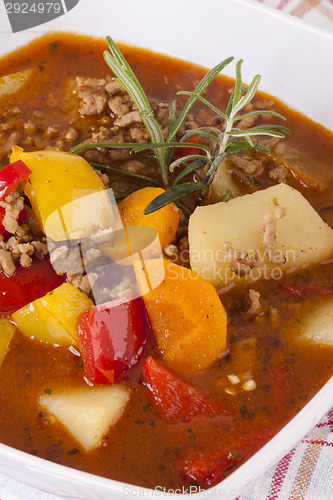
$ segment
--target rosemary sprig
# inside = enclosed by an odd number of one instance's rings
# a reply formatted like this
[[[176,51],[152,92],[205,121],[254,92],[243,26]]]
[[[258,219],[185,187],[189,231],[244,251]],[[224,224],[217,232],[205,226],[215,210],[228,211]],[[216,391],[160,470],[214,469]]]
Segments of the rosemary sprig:
[[[269,149],[253,141],[254,137],[263,135],[275,137],[283,137],[291,132],[286,127],[279,125],[261,125],[242,130],[234,126],[240,120],[254,116],[269,115],[285,120],[283,116],[273,111],[257,110],[241,114],[242,110],[249,104],[257,92],[261,77],[257,74],[248,87],[242,84],[241,67],[244,60],[239,60],[236,64],[236,73],[235,86],[224,113],[201,95],[211,82],[235,58],[231,57],[224,60],[207,73],[192,92],[182,91],[176,95],[186,95],[188,99],[177,117],[177,104],[175,100],[169,105],[169,126],[166,141],[164,138],[162,128],[155,118],[147,97],[131,68],[111,37],[107,37],[109,51],[104,51],[104,59],[115,75],[115,79],[126,89],[134,102],[140,114],[141,119],[149,134],[151,142],[147,144],[131,143],[99,143],[85,144],[74,148],[70,151],[74,153],[88,149],[100,147],[115,148],[130,148],[132,153],[137,153],[147,150],[152,150],[159,166],[164,186],[167,190],[155,199],[145,208],[144,213],[148,214],[184,196],[197,192],[205,196],[219,166],[225,158],[255,149],[261,151],[269,152]],[[181,127],[185,122],[189,112],[197,101],[201,102],[225,121],[223,129],[212,127],[204,127],[188,131],[177,141]],[[197,148],[197,152],[172,161],[175,148],[184,146],[185,142],[186,147]],[[209,142],[210,146],[190,142],[191,137],[198,134]],[[182,166],[181,171],[170,186],[169,173]],[[190,174],[194,174],[193,182],[180,182]],[[117,169],[119,173],[129,174]],[[144,179],[154,183],[151,178]],[[223,201],[230,199],[229,195]]]
[[[90,165],[94,168],[101,170],[105,170],[120,175],[126,176],[147,182],[155,185],[159,187],[162,187],[160,183],[155,179],[150,177],[123,170],[119,169],[121,168],[112,167],[108,165],[101,164],[92,162],[90,162]]]
[[[131,68],[113,40],[109,35],[106,39],[109,47],[110,52],[104,51],[103,55],[106,62],[116,76],[116,80],[125,88],[133,100],[137,107],[141,118],[150,136],[153,150],[160,168],[164,184],[168,186],[168,171],[165,157],[166,153],[164,149],[155,149],[153,145],[164,141],[164,139],[161,127],[153,115],[153,113],[147,97]]]

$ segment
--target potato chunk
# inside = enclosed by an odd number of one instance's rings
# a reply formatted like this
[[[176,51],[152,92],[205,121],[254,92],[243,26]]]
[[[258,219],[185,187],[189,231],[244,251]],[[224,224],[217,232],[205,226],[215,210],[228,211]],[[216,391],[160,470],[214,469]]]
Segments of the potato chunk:
[[[109,428],[117,422],[129,400],[129,393],[126,387],[120,384],[116,384],[111,386],[98,386],[93,388],[89,387],[77,390],[67,390],[63,392],[55,393],[44,395],[39,398],[39,404],[50,413],[54,415],[67,429],[87,452],[99,446],[104,435],[108,432]]]
[[[303,196],[296,190],[285,184],[281,184],[247,195],[241,196],[226,202],[196,208],[190,219],[189,230],[190,257],[192,269],[216,287],[224,287],[232,283],[252,282],[258,279],[279,278],[288,270],[328,259],[333,253],[333,231],[320,217]],[[267,252],[267,243],[270,239],[273,253]],[[237,268],[237,258],[240,264],[245,263],[242,269]],[[275,229],[270,228],[267,221],[271,222]]]
[[[210,187],[210,191],[207,200],[210,203],[215,203],[219,201],[230,190],[234,197],[241,195],[241,191],[237,185],[231,177],[230,172],[230,168],[228,159],[225,159],[220,165],[217,170],[212,183]]]
[[[0,100],[9,96],[15,93],[20,90],[23,86],[31,80],[33,75],[37,68],[31,68],[19,72],[4,76],[0,78]]]
[[[299,322],[295,322],[293,330],[295,334],[296,339],[303,342],[309,342],[314,344],[333,347],[333,299],[318,304],[312,305],[307,304],[305,313]]]

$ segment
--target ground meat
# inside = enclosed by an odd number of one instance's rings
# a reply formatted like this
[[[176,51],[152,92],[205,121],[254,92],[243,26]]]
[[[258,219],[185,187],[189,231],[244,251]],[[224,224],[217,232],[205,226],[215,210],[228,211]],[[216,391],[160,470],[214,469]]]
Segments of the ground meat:
[[[119,284],[112,288],[110,287],[104,287],[100,289],[95,291],[95,299],[97,303],[107,302],[111,300],[129,295],[134,293],[134,288],[133,284],[130,279],[126,277],[126,278],[122,279]]]
[[[81,115],[86,116],[94,115],[99,114],[105,111],[107,104],[108,100],[108,96],[105,87],[106,83],[107,83],[105,79],[93,79],[89,78],[85,79],[81,77],[76,77],[77,85],[76,90],[79,101],[79,111]]]
[[[274,101],[275,100],[262,98],[263,99],[256,99],[253,105],[254,105],[255,109],[268,110],[273,109],[274,105],[275,105]],[[269,115],[268,114],[268,119],[271,120],[271,116]]]
[[[86,240],[84,250],[78,243],[76,246],[72,247],[62,244],[59,246],[54,246],[54,248],[50,249],[50,260],[54,269],[58,273],[69,273],[72,275],[82,274],[89,269],[90,269],[95,265],[97,260],[101,257],[101,253],[99,249],[95,247],[95,242],[93,238]],[[102,235],[97,234],[97,241],[105,241],[106,237],[103,231]],[[114,233],[110,231],[112,230],[107,230],[108,241]]]
[[[97,115],[109,111],[113,117],[122,117],[137,109],[125,90],[118,82],[112,81],[109,75],[104,79],[94,79],[77,77],[74,92],[77,96],[79,101],[79,111],[81,115],[86,116]]]
[[[229,261],[230,269],[236,274],[241,277],[248,275],[251,271],[253,269],[258,266],[260,262],[260,258],[259,253],[256,249],[251,257],[249,254],[249,252],[233,248],[231,242],[225,242],[223,247],[223,251],[227,257]]]
[[[5,208],[5,214],[3,218],[2,223],[6,231],[12,234],[16,233],[19,227],[17,220],[20,214],[24,207],[24,198],[20,194],[18,190],[15,190],[9,194],[3,201],[0,201],[0,207]]]
[[[124,96],[117,95],[108,100],[108,106],[114,116],[118,116],[116,117],[122,116],[130,112],[131,110],[131,106],[129,100],[125,100]]]
[[[48,254],[48,247],[46,243],[42,241],[38,240],[34,240],[36,241],[32,241],[31,244],[34,248],[34,252],[37,257],[41,259],[42,258]]]
[[[70,127],[66,132],[65,134],[65,138],[68,142],[73,143],[78,137],[78,132],[74,127]]]
[[[79,248],[73,248],[71,249],[65,245],[61,245],[50,252],[50,260],[53,267],[56,272],[60,274],[65,273],[77,274],[83,272],[83,268]]]
[[[1,248],[0,249],[0,271],[3,270],[5,274],[9,276],[10,277],[14,275],[15,271],[15,264],[12,257],[10,252]]]
[[[84,253],[84,263],[86,268],[90,266],[90,264],[97,260],[101,255],[101,253],[99,249],[95,248],[91,248]]]
[[[249,294],[250,306],[247,312],[247,314],[253,316],[261,314],[261,310],[260,293],[252,289],[249,289]]]
[[[12,132],[11,132],[9,136],[5,135],[1,138],[0,143],[0,159],[1,159],[11,153],[12,147],[17,144],[18,144],[21,139],[22,135],[21,131],[16,130]]]
[[[132,142],[145,143],[147,143],[149,140],[149,135],[148,131],[145,128],[135,127],[130,130],[130,137]]]
[[[276,219],[269,214],[265,214],[263,224],[259,227],[257,231],[263,234],[263,247],[269,259],[272,263],[280,265],[285,262],[285,258],[282,253],[277,247],[276,242]]]
[[[139,111],[132,111],[116,119],[114,123],[116,127],[117,126],[121,128],[129,127],[131,125],[137,123],[141,123],[142,121],[140,116]]]
[[[20,264],[21,266],[26,268],[31,266],[33,255],[41,259],[48,253],[48,248],[44,237],[40,240],[34,239],[27,222],[17,229],[16,234],[12,236],[5,242],[2,236],[0,238],[0,249],[2,256],[2,262],[0,266],[0,270],[3,269],[5,273],[11,276],[14,274],[16,264]]]
[[[108,187],[109,183],[109,179],[108,175],[104,173],[99,170],[95,170],[95,171],[102,181],[105,187]]]
[[[74,94],[78,97],[80,114],[89,116],[95,114],[100,114],[113,120],[107,127],[103,125],[93,131],[91,137],[86,138],[81,144],[98,142],[121,143],[137,142],[144,144],[150,142],[150,136],[141,119],[139,112],[131,98],[120,84],[112,80],[110,75],[103,79],[84,79],[77,76]],[[130,149],[126,148],[105,149],[101,148],[97,151],[93,150],[82,153],[87,161],[101,163],[123,161],[130,158]],[[150,102],[155,117],[161,126],[165,139],[168,133],[169,115],[169,105],[152,98]],[[193,115],[189,114],[182,128],[182,134],[187,129],[195,129],[199,126],[194,119]],[[98,95],[98,104],[96,101]],[[97,108],[100,103],[100,109]]]
[[[115,80],[110,80],[106,85],[106,90],[109,95],[122,94],[126,95],[127,93],[123,86],[117,81]]]
[[[244,119],[238,121],[237,125],[236,125],[238,129],[244,130],[248,129],[254,126],[258,120],[258,115],[252,115],[252,116],[244,118]]]
[[[124,165],[122,165],[121,169],[127,172],[146,176],[151,174],[153,169],[150,167],[145,163],[141,161],[135,160],[129,160],[131,161],[127,161]]]
[[[287,209],[283,207],[279,206],[275,209],[275,218],[278,219],[282,219],[287,213]]]
[[[274,165],[268,172],[268,176],[274,181],[279,183],[286,182],[288,178],[288,172],[286,168],[283,164],[277,164],[279,165]]]
[[[99,276],[95,273],[91,273],[83,275],[81,273],[75,274],[71,273],[67,273],[67,278],[68,282],[72,284],[74,286],[81,289],[84,292],[88,294],[90,293],[93,286],[98,277]]]
[[[277,144],[280,140],[278,137],[274,137],[268,136],[269,137],[263,136],[257,136],[255,142],[266,147],[270,149]]]
[[[263,159],[254,158],[250,156],[237,156],[230,158],[230,162],[233,166],[242,170],[246,174],[252,176],[258,176],[262,174],[265,168],[265,164]]]
[[[32,261],[31,257],[27,254],[22,254],[19,260],[20,265],[24,268],[29,268],[31,265]]]
[[[188,235],[184,235],[179,241],[179,247],[181,251],[184,250],[188,250],[189,248],[189,244]]]

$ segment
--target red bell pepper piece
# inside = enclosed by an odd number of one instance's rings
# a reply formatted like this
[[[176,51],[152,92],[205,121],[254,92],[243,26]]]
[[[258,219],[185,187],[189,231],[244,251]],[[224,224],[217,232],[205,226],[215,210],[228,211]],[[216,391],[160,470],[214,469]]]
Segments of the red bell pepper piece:
[[[93,383],[112,384],[124,373],[137,364],[142,354],[148,338],[149,325],[146,312],[141,298],[135,298],[128,296],[100,305],[94,306],[80,316],[77,331],[80,343],[80,348],[83,359],[86,376]]]
[[[194,416],[199,415],[215,416],[224,413],[227,419],[229,414],[223,410],[219,404],[203,392],[186,382],[149,356],[145,361],[142,367],[144,378],[153,400],[162,417],[167,421],[171,423],[178,421],[185,422],[191,420]]]
[[[0,233],[4,238],[4,240],[6,240],[13,235],[7,231],[4,227],[2,222],[5,215],[5,208],[1,207],[0,208]],[[21,225],[27,218],[27,214],[25,209],[23,209],[20,213],[17,220],[18,224]]]
[[[212,452],[198,453],[188,456],[180,462],[180,466],[184,479],[191,481],[195,481],[201,486],[211,486],[221,481],[224,477],[227,470],[238,463],[243,462],[249,458],[265,444],[266,444],[273,435],[270,431],[265,430],[263,431],[244,431],[243,435],[236,439],[222,445],[216,450]]]
[[[173,156],[176,160],[177,159],[190,155],[198,154],[203,153],[201,152],[203,151],[198,148],[191,146],[185,146],[186,142],[192,143],[195,144],[200,144],[200,141],[199,136],[192,136],[194,137],[190,137],[187,141],[184,141],[184,146],[175,147],[174,149]]]
[[[48,292],[53,290],[59,286],[66,280],[66,276],[60,276],[56,274],[47,256],[41,260],[33,259],[31,267],[27,268],[18,267],[13,277],[9,277],[4,273],[0,271],[0,315],[9,315],[29,303],[43,296]]]
[[[0,172],[0,200],[4,199],[8,194],[18,187],[21,182],[28,179],[32,172],[25,164],[22,160],[18,160],[10,164],[3,168]]]
[[[333,295],[333,288],[328,288],[316,286],[315,285],[299,284],[285,284],[281,285],[281,290],[285,293],[290,295],[299,296],[309,293],[315,294],[321,296],[327,297]]]
[[[277,410],[283,412],[285,407],[285,390],[286,386],[287,366],[285,361],[281,361],[277,366],[275,370],[273,380],[275,380],[275,385],[273,388],[273,398],[274,398]]]

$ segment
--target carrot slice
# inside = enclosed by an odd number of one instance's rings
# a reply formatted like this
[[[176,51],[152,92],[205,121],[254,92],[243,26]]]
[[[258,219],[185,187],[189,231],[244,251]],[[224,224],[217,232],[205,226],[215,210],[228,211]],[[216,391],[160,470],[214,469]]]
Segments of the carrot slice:
[[[151,201],[164,192],[162,188],[147,187],[136,191],[131,194],[119,203],[118,208],[124,225],[129,226],[146,226],[154,228],[157,231],[162,249],[169,245],[174,238],[179,224],[179,212],[176,205],[172,203],[148,215],[143,215],[143,210]]]
[[[218,356],[227,349],[227,316],[216,290],[212,285],[192,271],[176,264],[160,259],[161,271],[165,273],[164,278],[155,288],[149,290],[147,286],[147,276],[156,276],[156,260],[145,261],[145,269],[139,261],[134,264],[137,282],[145,304],[154,334],[163,358],[167,365],[184,375],[190,376],[199,374],[216,361]]]

